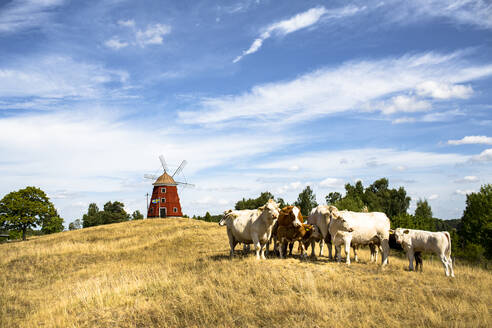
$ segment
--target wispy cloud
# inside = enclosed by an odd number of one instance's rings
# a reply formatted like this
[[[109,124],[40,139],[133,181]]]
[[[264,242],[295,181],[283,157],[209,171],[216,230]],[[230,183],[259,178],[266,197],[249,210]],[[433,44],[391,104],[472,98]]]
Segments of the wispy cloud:
[[[466,136],[461,139],[457,140],[448,140],[447,144],[454,145],[475,144],[483,144],[492,145],[492,137],[482,136]]]
[[[479,181],[478,177],[474,176],[465,176],[464,178],[455,180],[456,183],[470,183],[477,182]]]
[[[353,5],[335,9],[329,10],[324,7],[320,7],[312,8],[302,13],[300,13],[288,19],[274,23],[263,29],[263,30],[259,37],[255,39],[249,48],[243,52],[240,56],[236,57],[233,61],[235,63],[241,60],[245,56],[257,52],[260,48],[265,40],[275,35],[283,36],[314,25],[318,23],[323,16],[334,19],[351,16],[364,9]]]
[[[426,102],[407,96],[423,83],[439,76],[441,81],[452,85],[481,78],[492,75],[492,65],[471,65],[464,61],[462,51],[449,54],[426,53],[372,61],[351,61],[334,68],[324,68],[301,76],[293,80],[254,86],[251,91],[242,94],[203,99],[200,105],[202,109],[198,112],[183,111],[178,114],[182,122],[204,124],[248,118],[279,123],[297,122],[322,116],[352,110],[363,111],[372,111],[379,110],[384,113],[394,113],[398,111],[407,111],[426,110],[429,106]],[[393,97],[389,102],[389,107],[368,104],[378,104],[383,99]]]
[[[138,44],[143,47],[149,45],[162,44],[163,40],[163,36],[170,33],[171,27],[167,25],[159,24],[152,25],[148,25],[146,29],[142,31],[141,29],[136,32],[136,39]]]
[[[100,65],[76,61],[70,57],[62,56],[45,56],[43,57],[31,58],[10,63],[0,68],[0,97],[4,97],[4,101],[7,101],[9,97],[36,97],[48,99],[53,98],[71,98],[75,97],[94,98],[100,97],[105,92],[107,83],[117,83],[121,86],[128,80],[129,76],[126,71],[108,69]]]
[[[0,32],[9,33],[31,28],[37,27],[49,21],[54,9],[64,4],[65,0],[45,0],[41,1],[37,0],[14,0],[4,6],[0,12]]]
[[[458,85],[453,85],[446,83],[441,83],[434,81],[427,81],[418,85],[416,89],[418,95],[423,96],[427,96],[438,99],[442,99],[459,98],[464,99],[468,98],[472,95],[473,91],[472,86]]]
[[[107,47],[118,50],[119,49],[127,47],[129,44],[130,43],[120,41],[118,38],[114,37],[111,39],[106,41],[105,44]]]
[[[130,37],[126,37],[126,41],[124,37],[114,36],[103,44],[112,49],[117,50],[130,46],[136,46],[145,47],[149,45],[158,45],[163,44],[164,36],[171,32],[171,26],[163,24],[150,24],[144,29],[137,29],[135,21],[131,19],[126,20],[120,20],[116,23],[122,27],[129,28],[131,32]]]

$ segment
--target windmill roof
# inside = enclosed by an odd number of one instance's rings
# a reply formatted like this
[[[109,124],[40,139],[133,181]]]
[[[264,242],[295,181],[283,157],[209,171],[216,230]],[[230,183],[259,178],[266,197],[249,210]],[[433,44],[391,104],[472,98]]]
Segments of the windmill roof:
[[[155,185],[177,185],[177,184],[173,178],[168,174],[165,172],[152,184]]]

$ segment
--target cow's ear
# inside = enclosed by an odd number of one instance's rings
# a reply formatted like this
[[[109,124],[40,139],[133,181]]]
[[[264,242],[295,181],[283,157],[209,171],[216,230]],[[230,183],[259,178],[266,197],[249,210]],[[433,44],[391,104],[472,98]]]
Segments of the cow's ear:
[[[409,232],[409,230],[407,229],[403,231],[404,234],[408,234]]]

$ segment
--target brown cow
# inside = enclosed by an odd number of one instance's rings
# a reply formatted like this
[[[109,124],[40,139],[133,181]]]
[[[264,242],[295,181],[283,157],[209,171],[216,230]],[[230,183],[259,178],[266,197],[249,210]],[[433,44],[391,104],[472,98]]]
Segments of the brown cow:
[[[303,224],[299,227],[287,226],[283,226],[279,225],[277,231],[278,249],[280,254],[280,258],[283,258],[286,252],[286,248],[288,243],[293,243],[298,240],[301,250],[301,257],[306,257],[305,245],[304,242],[310,242],[310,238],[314,238],[313,233],[316,234],[316,237],[319,237],[319,231],[315,230],[314,226],[307,224]]]

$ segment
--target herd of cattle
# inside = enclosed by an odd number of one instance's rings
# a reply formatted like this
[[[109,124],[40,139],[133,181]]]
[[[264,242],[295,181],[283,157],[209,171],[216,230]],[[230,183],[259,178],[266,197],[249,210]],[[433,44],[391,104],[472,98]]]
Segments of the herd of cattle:
[[[291,252],[294,242],[298,241],[302,259],[307,257],[307,249],[311,246],[311,256],[315,257],[315,243],[320,242],[320,256],[322,256],[325,241],[328,247],[329,258],[332,259],[332,246],[335,245],[335,257],[339,263],[341,259],[341,245],[345,247],[346,263],[350,265],[350,247],[354,252],[354,260],[357,261],[357,249],[361,246],[368,245],[371,251],[371,262],[377,261],[378,251],[382,252],[382,266],[387,265],[390,248],[389,244],[390,238],[394,238],[406,252],[409,262],[409,270],[413,271],[414,258],[422,271],[422,265],[421,252],[433,252],[442,260],[446,276],[454,277],[451,255],[451,240],[448,232],[433,232],[400,228],[394,230],[390,229],[390,221],[384,213],[376,212],[355,212],[343,210],[339,210],[334,206],[320,205],[313,209],[305,224],[300,209],[295,206],[287,206],[281,209],[275,201],[269,200],[265,205],[253,210],[227,210],[218,225],[227,226],[230,248],[230,256],[234,256],[234,249],[239,242],[245,245],[253,244],[257,259],[265,259],[265,252],[270,252],[270,242],[274,242],[274,250],[282,259],[286,254],[288,244]]]

